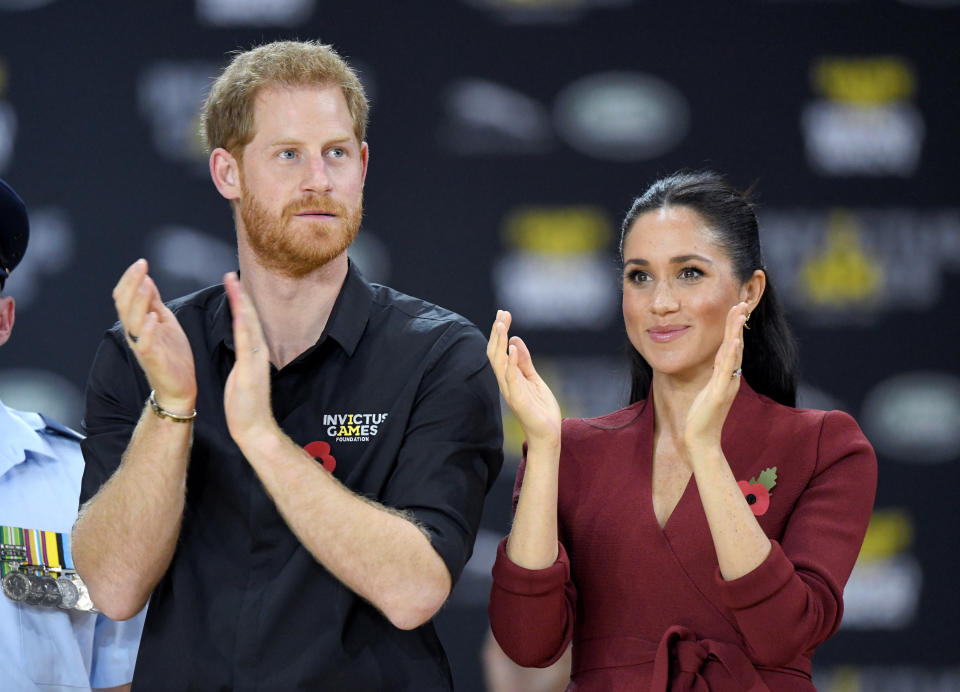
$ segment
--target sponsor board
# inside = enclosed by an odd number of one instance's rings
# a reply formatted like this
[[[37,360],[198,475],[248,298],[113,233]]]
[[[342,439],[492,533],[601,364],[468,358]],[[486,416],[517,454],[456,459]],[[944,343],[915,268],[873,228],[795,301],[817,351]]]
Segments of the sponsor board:
[[[558,138],[582,155],[607,161],[630,162],[655,158],[673,149],[688,134],[690,115],[686,100],[676,88],[658,77],[638,72],[602,72],[582,77],[563,88],[555,98],[552,110],[534,98],[512,87],[479,78],[466,78],[453,82],[443,96],[445,116],[437,138],[446,150],[461,155],[525,155],[546,153],[555,150]]]
[[[943,667],[915,665],[891,666],[862,665],[858,666],[851,665],[821,668],[814,664],[813,681],[819,692],[955,692],[960,689],[960,666],[954,665]]]
[[[237,268],[236,245],[193,228],[176,225],[161,226],[151,233],[147,241],[146,254],[151,266],[164,279],[163,284],[168,291],[170,282],[178,282],[176,293],[189,292],[221,281],[224,274]]]
[[[808,162],[815,171],[824,176],[912,176],[918,168],[925,135],[925,122],[921,112],[910,100],[916,91],[916,78],[913,68],[901,56],[879,56],[875,57],[823,57],[814,62],[810,71],[811,83],[819,98],[808,103],[802,110],[801,123]]]
[[[689,128],[690,114],[686,99],[674,86],[655,76],[638,72],[603,72],[581,78],[566,87],[557,97],[554,109],[554,120],[558,134],[572,147],[584,155],[605,160],[627,162],[652,159],[670,151],[685,137]]]
[[[784,300],[805,323],[834,323],[841,319],[859,319],[862,323],[875,321],[891,310],[928,310],[940,300],[945,273],[960,270],[960,208],[925,209],[889,208],[843,209],[771,209],[760,211],[761,238],[766,265]]]
[[[914,534],[913,520],[906,509],[886,508],[874,511],[857,562],[844,590],[844,612],[840,627],[845,630],[899,630],[911,626],[916,618],[923,582],[922,568],[915,556],[910,552]]]
[[[200,135],[200,110],[211,83],[211,76],[217,72],[217,66],[210,63],[193,62],[158,61],[147,66],[140,75],[137,89],[138,103],[142,117],[149,123],[155,150],[163,158],[178,162],[190,162],[203,165],[195,167],[198,173],[207,174],[207,156],[204,143]]]
[[[508,251],[495,261],[492,271],[497,303],[512,312],[516,323],[526,329],[601,329],[611,324],[620,314],[619,294],[614,263],[605,250],[613,236],[612,227],[604,212],[594,206],[574,207],[525,207],[511,210],[503,221],[503,239]]]
[[[25,11],[37,9],[54,3],[57,0],[0,0],[0,11]]]
[[[11,103],[0,101],[0,173],[3,173],[9,164],[13,156],[17,129],[17,121],[16,114]]]
[[[50,370],[34,368],[10,368],[0,370],[0,391],[3,403],[7,406],[22,411],[37,411],[75,429],[80,430],[83,407],[83,391],[69,380]]]
[[[389,281],[392,268],[390,254],[384,242],[374,233],[364,226],[349,247],[348,252],[351,261],[355,263],[367,280],[376,283],[385,283]]]
[[[7,283],[7,290],[16,296],[18,312],[26,312],[34,301],[38,298],[47,278],[61,273],[69,266],[73,259],[76,240],[76,233],[66,212],[62,209],[51,207],[42,207],[30,210],[30,229],[29,250]]]
[[[271,26],[292,27],[301,24],[313,15],[315,8],[315,0],[271,0],[267,3],[260,0],[196,0],[196,16],[201,23],[213,26]]]
[[[535,99],[517,90],[488,80],[476,78],[463,78],[448,87],[443,97],[445,115],[438,134],[441,145],[451,152],[462,155],[504,154],[508,155],[544,153],[553,149],[555,142],[548,109]]]
[[[596,9],[614,9],[626,7],[634,4],[635,0],[462,0],[467,5],[493,12],[503,21],[512,23],[534,24],[532,23],[550,24],[567,23],[580,20],[585,12]]]
[[[5,95],[9,77],[7,63],[0,57],[0,174],[3,173],[12,158],[17,129],[17,118],[12,104],[3,100]]]
[[[865,397],[860,418],[868,438],[882,457],[905,463],[922,465],[944,463],[960,459],[960,378],[948,372],[910,372],[896,375],[877,384]]]

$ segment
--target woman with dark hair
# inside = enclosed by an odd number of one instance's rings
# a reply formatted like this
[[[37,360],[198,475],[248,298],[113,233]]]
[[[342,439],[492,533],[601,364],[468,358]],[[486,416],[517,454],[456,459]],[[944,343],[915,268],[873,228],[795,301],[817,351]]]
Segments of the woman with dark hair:
[[[796,409],[797,350],[764,267],[754,210],[746,198],[714,172],[677,174],[656,182],[633,205],[622,226],[623,314],[632,352],[631,405],[600,418],[562,421],[558,403],[535,369],[523,340],[508,336],[510,313],[498,311],[487,350],[503,395],[523,427],[528,445],[516,482],[514,527],[498,549],[490,606],[491,627],[502,648],[520,665],[545,666],[559,658],[572,640],[573,661],[570,690],[811,690],[811,658],[815,647],[836,631],[842,615],[842,591],[858,555],[872,507],[876,484],[876,456],[854,420],[847,413]]]

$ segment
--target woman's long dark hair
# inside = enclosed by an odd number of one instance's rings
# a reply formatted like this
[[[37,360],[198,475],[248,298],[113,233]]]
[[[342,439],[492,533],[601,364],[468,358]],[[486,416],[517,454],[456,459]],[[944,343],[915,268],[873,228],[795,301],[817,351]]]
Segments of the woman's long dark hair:
[[[621,226],[620,261],[623,266],[623,246],[635,220],[646,212],[670,206],[687,206],[701,215],[715,235],[715,239],[731,260],[736,277],[743,283],[750,278],[755,270],[760,269],[767,274],[765,291],[749,320],[750,330],[744,330],[743,374],[754,390],[782,404],[795,407],[796,398],[798,363],[797,346],[763,261],[755,212],[746,195],[733,188],[723,176],[711,171],[681,172],[657,181],[641,196],[636,199]],[[630,404],[648,397],[652,379],[652,369],[636,349],[630,346],[631,381]]]

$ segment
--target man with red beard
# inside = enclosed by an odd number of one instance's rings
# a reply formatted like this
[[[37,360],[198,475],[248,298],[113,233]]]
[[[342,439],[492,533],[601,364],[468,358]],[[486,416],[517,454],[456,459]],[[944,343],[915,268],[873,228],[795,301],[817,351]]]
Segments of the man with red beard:
[[[502,464],[499,398],[485,355],[485,339],[473,325],[454,313],[364,280],[345,253],[359,228],[369,151],[365,138],[368,103],[356,74],[328,45],[279,41],[237,55],[214,84],[201,113],[213,182],[235,211],[240,273],[226,275],[224,283],[164,305],[143,259],[128,267],[113,291],[119,323],[106,333],[88,383],[82,510],[73,531],[75,562],[102,612],[122,620],[151,600],[133,683],[136,690],[254,690],[450,690],[449,666],[430,620],[443,604],[471,551],[484,499]]]

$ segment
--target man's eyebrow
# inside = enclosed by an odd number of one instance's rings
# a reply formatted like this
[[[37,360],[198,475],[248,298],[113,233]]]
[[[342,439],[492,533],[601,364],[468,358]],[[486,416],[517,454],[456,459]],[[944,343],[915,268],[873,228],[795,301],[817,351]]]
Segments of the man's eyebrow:
[[[282,146],[301,145],[305,143],[304,139],[292,137],[282,137],[271,142],[269,146]],[[325,146],[334,145],[341,145],[346,143],[350,143],[353,139],[352,135],[347,134],[325,142]]]

